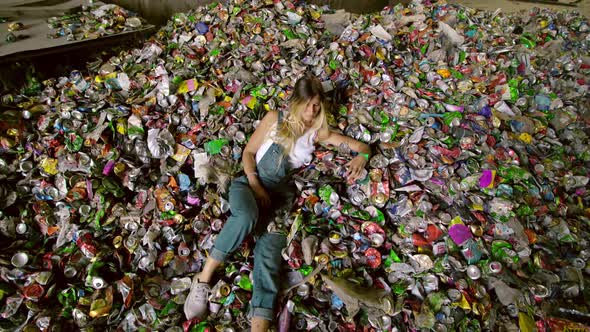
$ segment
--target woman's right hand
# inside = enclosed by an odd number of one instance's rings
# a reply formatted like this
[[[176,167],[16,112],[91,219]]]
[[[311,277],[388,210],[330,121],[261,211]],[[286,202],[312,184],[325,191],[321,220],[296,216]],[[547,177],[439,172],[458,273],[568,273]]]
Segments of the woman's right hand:
[[[255,197],[261,208],[264,208],[269,207],[271,202],[270,197],[266,190],[264,188],[260,183],[255,183],[250,185],[254,193]]]

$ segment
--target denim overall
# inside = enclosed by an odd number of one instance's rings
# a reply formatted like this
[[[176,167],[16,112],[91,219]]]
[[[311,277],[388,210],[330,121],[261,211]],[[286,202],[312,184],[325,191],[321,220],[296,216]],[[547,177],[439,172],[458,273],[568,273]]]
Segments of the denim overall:
[[[286,234],[266,232],[266,227],[270,219],[281,211],[290,210],[295,196],[295,187],[290,180],[291,176],[288,156],[283,156],[283,148],[274,141],[257,165],[257,171],[260,182],[267,191],[271,199],[271,206],[263,211],[259,210],[254,194],[245,175],[233,180],[229,190],[229,200],[231,215],[217,237],[210,254],[213,259],[223,262],[227,256],[239,247],[247,235],[253,232],[256,239],[256,243],[254,251],[253,292],[250,307],[250,315],[268,320],[274,320],[274,305],[279,289],[279,272],[282,259],[281,252],[286,245]],[[280,111],[278,123],[280,124],[282,116]]]

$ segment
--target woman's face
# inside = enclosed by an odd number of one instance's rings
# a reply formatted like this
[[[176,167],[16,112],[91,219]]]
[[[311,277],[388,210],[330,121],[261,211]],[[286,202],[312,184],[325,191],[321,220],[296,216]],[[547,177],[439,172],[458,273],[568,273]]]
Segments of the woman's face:
[[[315,96],[308,102],[305,108],[302,113],[302,117],[303,121],[307,124],[310,124],[320,112],[321,108],[320,102],[320,98],[319,96]]]

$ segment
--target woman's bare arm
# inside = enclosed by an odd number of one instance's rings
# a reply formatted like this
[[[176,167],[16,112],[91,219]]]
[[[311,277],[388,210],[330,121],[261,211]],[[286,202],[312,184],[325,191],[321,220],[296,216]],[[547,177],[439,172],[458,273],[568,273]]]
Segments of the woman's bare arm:
[[[363,170],[370,156],[370,147],[364,143],[347,136],[326,129],[318,133],[316,140],[322,144],[329,144],[337,147],[343,144],[347,145],[352,150],[359,154],[346,164],[348,170],[346,174],[350,182],[361,178]]]
[[[243,152],[242,157],[243,168],[248,180],[250,186],[254,192],[257,199],[263,207],[270,205],[270,198],[268,194],[261,184],[256,171],[256,153],[263,143],[272,127],[278,120],[278,112],[274,111],[271,111],[266,114],[248,142]]]
[[[370,147],[364,143],[347,136],[326,129],[326,130],[319,132],[317,138],[317,142],[323,144],[329,144],[337,147],[344,143],[352,150],[359,153],[370,154]]]

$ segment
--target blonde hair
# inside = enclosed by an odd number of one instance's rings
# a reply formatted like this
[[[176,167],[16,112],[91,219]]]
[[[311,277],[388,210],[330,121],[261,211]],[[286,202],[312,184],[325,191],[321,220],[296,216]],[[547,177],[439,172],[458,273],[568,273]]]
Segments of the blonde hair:
[[[306,129],[301,115],[310,101],[317,96],[320,100],[320,111],[313,121],[310,130],[328,129],[325,100],[325,95],[320,80],[316,77],[308,73],[296,82],[293,93],[289,101],[288,112],[277,129],[277,141],[283,148],[283,154],[288,155],[294,146],[297,139],[304,134]]]

